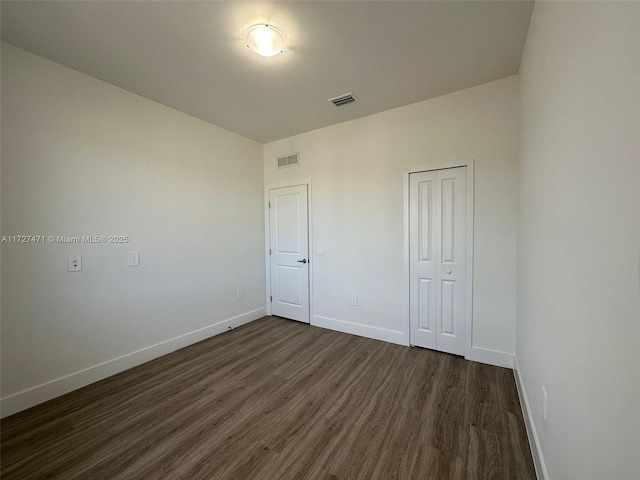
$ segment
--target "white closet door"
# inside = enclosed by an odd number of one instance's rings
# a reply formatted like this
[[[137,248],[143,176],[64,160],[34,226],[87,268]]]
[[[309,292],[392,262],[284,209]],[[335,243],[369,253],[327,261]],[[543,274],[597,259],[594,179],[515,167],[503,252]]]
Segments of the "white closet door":
[[[466,311],[466,193],[466,167],[459,168],[442,170],[437,171],[437,195],[436,224],[439,230],[437,253],[437,350],[464,356],[464,331]]]
[[[437,332],[436,324],[437,308],[437,289],[436,224],[437,175],[435,171],[410,174],[410,326],[410,339],[412,345],[435,349]]]
[[[464,356],[464,337],[466,310],[466,167],[455,168],[410,174],[410,333],[412,345],[435,349]]]

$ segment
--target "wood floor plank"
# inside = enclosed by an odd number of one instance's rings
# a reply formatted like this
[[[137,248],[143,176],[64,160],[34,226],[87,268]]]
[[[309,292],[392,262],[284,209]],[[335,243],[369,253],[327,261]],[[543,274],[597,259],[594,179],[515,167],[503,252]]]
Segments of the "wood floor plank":
[[[512,371],[470,362],[455,356],[348,335],[274,317],[267,317],[191,346],[7,418],[1,421],[1,478],[6,479],[217,479],[401,480],[536,479]]]
[[[498,436],[495,432],[482,429],[473,425],[469,426],[470,436],[470,443],[467,467],[467,472],[474,472],[475,478],[480,478],[488,480],[496,480],[510,478],[505,476],[506,472],[503,467],[500,444]]]

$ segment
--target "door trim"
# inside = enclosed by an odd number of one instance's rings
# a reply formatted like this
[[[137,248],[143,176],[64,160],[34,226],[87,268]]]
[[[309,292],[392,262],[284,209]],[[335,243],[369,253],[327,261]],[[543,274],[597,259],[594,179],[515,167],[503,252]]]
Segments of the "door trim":
[[[403,171],[404,196],[403,201],[403,239],[404,283],[403,288],[405,325],[407,326],[407,345],[411,345],[410,310],[410,246],[409,213],[410,200],[409,196],[410,174],[415,173],[461,167],[467,167],[467,197],[466,240],[466,310],[464,330],[465,334],[464,345],[464,358],[470,360],[472,356],[473,312],[473,245],[474,231],[473,233],[474,220],[473,216],[474,210],[474,168],[475,158],[466,161],[456,162],[433,162],[428,165],[413,167]]]
[[[313,325],[314,311],[313,278],[314,260],[313,237],[313,218],[312,214],[313,210],[312,201],[312,183],[310,179],[297,182],[281,183],[276,183],[266,186],[264,190],[264,214],[265,236],[265,276],[266,294],[265,298],[267,315],[272,316],[271,299],[271,280],[270,276],[271,264],[271,257],[269,253],[270,243],[270,228],[269,195],[270,190],[282,188],[307,185],[308,230],[309,266],[308,265],[309,277],[309,324]]]

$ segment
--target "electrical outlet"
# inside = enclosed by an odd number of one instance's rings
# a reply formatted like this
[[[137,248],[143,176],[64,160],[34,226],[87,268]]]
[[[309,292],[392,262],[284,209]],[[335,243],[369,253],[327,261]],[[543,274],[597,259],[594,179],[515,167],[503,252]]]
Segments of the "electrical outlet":
[[[67,258],[67,262],[68,272],[77,272],[82,270],[82,256],[73,254],[75,255],[69,255]]]
[[[546,389],[543,385],[541,388],[541,393],[542,397],[541,401],[542,415],[544,421],[548,420],[547,419],[548,405],[548,397]]]
[[[244,289],[238,289],[237,292],[237,299],[239,300],[243,300],[244,298]]]
[[[128,266],[139,266],[140,264],[139,256],[139,252],[129,252],[128,255]]]
[[[358,304],[359,300],[357,295],[353,294],[352,293],[351,301],[351,305],[354,306],[358,306]]]

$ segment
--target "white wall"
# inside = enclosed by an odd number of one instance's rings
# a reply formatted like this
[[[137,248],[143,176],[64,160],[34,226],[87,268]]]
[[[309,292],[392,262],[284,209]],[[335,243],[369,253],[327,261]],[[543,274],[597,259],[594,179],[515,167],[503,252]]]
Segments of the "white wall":
[[[262,145],[3,43],[2,58],[2,235],[129,235],[129,244],[2,244],[2,407],[5,415],[133,365],[265,314]],[[66,258],[71,252],[83,255],[83,272],[67,273]],[[141,267],[127,267],[127,251],[140,251]],[[237,288],[245,289],[245,300],[235,300]],[[196,331],[190,334],[148,350],[139,350]]]
[[[640,4],[636,2],[536,2],[521,66],[522,113],[518,213],[518,294],[517,357],[549,479],[568,480],[637,479],[640,474],[640,89]],[[548,395],[548,420],[541,420],[541,385],[546,387]]]
[[[458,165],[475,158],[475,216],[473,344],[490,358],[509,363],[514,349],[515,305],[516,189],[518,141],[518,78],[515,76],[437,98],[339,124],[267,144],[264,148],[265,188],[312,179],[312,222],[314,247],[323,246],[324,256],[313,255],[313,323],[380,338],[408,342],[408,318],[405,314],[404,229],[404,173],[413,167],[431,168]],[[294,152],[300,152],[301,166],[275,170],[276,156]],[[359,295],[359,307],[350,306],[351,293]]]

